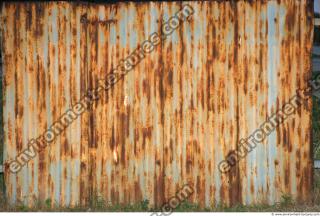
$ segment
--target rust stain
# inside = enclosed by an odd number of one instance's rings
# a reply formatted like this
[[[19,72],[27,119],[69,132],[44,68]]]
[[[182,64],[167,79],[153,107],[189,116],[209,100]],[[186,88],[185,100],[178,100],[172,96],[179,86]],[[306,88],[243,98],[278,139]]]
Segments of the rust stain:
[[[217,167],[223,155],[231,154],[239,140],[252,132],[294,94],[297,89],[305,88],[310,77],[310,56],[313,37],[313,1],[284,1],[280,0],[262,1],[218,1],[188,2],[195,10],[195,15],[183,24],[112,89],[106,92],[75,122],[54,142],[47,147],[18,174],[5,173],[7,197],[12,202],[23,201],[32,206],[31,199],[24,200],[26,196],[42,200],[51,199],[63,205],[87,204],[96,193],[112,203],[135,203],[147,198],[153,206],[160,206],[188,181],[196,191],[189,200],[204,206],[223,204],[250,204],[263,202],[272,203],[281,199],[282,193],[288,193],[297,199],[308,200],[312,186],[311,151],[311,102],[304,104],[294,118],[281,126],[227,175],[221,175]],[[76,103],[85,92],[96,87],[99,79],[104,77],[122,59],[132,52],[153,32],[162,32],[161,25],[185,4],[181,2],[122,2],[106,4],[54,2],[36,3],[10,2],[0,4],[0,23],[4,81],[4,98],[5,164],[25,148],[29,139],[37,137],[66,110]]]

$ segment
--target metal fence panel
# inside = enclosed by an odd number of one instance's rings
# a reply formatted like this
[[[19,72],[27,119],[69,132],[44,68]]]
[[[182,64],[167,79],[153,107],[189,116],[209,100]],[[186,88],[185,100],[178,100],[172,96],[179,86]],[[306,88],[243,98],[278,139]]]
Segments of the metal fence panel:
[[[147,198],[152,205],[160,205],[170,198],[184,184],[189,183],[196,191],[188,200],[199,203],[203,206],[240,203],[247,204],[262,202],[275,203],[284,193],[303,200],[309,199],[312,182],[311,125],[311,100],[304,103],[293,116],[274,130],[268,137],[226,174],[220,172],[218,166],[221,160],[238,148],[238,141],[253,132],[295,94],[297,89],[306,87],[311,74],[310,58],[313,33],[313,2],[305,0],[299,1],[289,0],[247,1],[165,2],[122,2],[111,4],[52,2],[19,2],[1,3],[1,25],[4,80],[4,120],[5,142],[4,158],[6,162],[5,171],[6,195],[12,203],[22,201],[31,205],[33,201],[50,199],[60,205],[86,204],[97,195],[112,203],[135,203]],[[39,136],[69,108],[78,102],[87,89],[97,86],[98,80],[108,74],[115,65],[125,58],[153,32],[161,32],[161,25],[185,4],[190,4],[195,13],[110,90],[102,94],[98,100],[58,138],[42,151],[16,174],[9,173],[9,162],[27,147],[28,141]]]

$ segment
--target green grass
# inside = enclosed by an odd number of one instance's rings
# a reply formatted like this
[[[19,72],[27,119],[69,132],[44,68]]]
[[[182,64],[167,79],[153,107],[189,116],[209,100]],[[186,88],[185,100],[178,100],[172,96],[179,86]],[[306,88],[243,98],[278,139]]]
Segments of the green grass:
[[[314,158],[316,159],[320,159],[320,101],[318,98],[314,97],[313,98],[313,115],[312,119],[313,129],[313,148]]]
[[[224,205],[213,206],[209,208],[201,208],[199,204],[191,203],[186,201],[180,204],[174,211],[175,212],[249,212],[287,212],[285,211],[296,212],[298,211],[303,212],[307,211],[310,212],[320,212],[320,173],[318,172],[315,176],[315,190],[313,196],[313,202],[307,203],[297,203],[288,195],[283,194],[281,202],[272,205],[262,204],[264,203],[249,206],[239,205],[228,207]],[[49,199],[48,199],[41,203],[40,201],[36,202],[34,206],[28,207],[21,203],[11,207],[4,199],[0,197],[0,211],[29,212],[100,212],[149,212],[160,211],[160,209],[154,209],[150,208],[148,200],[144,200],[138,203],[130,205],[112,204],[105,202],[101,197],[97,197],[91,200],[89,206],[82,206],[78,205],[71,208],[69,207],[58,207]]]
[[[200,204],[192,203],[186,201],[180,204],[173,212],[249,212],[288,212],[286,211],[295,212],[320,212],[320,170],[316,170],[314,177],[314,189],[311,201],[307,203],[298,203],[293,200],[291,196],[284,194],[280,202],[273,205],[269,205],[264,203],[246,206],[242,205],[238,205],[230,207],[223,205],[213,206],[205,208],[200,207]],[[2,196],[0,196],[0,211],[21,212],[97,212],[149,212],[160,211],[160,208],[156,209],[152,209],[148,200],[144,200],[138,203],[129,205],[113,204],[107,202],[101,197],[93,194],[93,199],[89,201],[89,206],[83,206],[77,205],[73,207],[58,207],[52,200],[48,199],[42,202],[38,201],[31,208],[20,203],[14,206],[10,206]]]

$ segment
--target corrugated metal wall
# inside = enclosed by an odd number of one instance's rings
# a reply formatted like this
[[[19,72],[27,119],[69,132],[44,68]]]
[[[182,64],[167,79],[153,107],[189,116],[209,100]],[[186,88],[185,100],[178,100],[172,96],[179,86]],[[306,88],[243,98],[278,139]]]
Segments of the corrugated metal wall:
[[[96,102],[91,109],[69,127],[64,133],[17,174],[11,174],[6,168],[5,175],[7,196],[12,203],[20,200],[30,204],[35,199],[45,200],[49,198],[61,205],[73,205],[77,203],[86,203],[96,194],[113,203],[132,203],[147,199],[153,204],[160,205],[173,195],[183,185],[188,182],[196,189],[189,200],[204,205],[268,202],[273,203],[279,200],[283,194],[291,194],[294,198],[307,199],[312,186],[311,133],[311,101],[307,103],[289,120],[281,126],[243,160],[235,170],[226,175],[219,172],[218,165],[228,152],[235,149],[239,139],[248,136],[295,93],[296,89],[306,87],[310,74],[310,57],[313,33],[313,1],[273,0],[269,1],[228,1],[188,2],[196,13],[187,21],[121,81]],[[103,77],[122,59],[126,57],[154,31],[160,32],[160,25],[181,8],[182,3],[168,2],[99,4],[73,3],[16,3],[1,3],[1,26],[4,80],[4,101],[5,160],[9,161],[25,148],[29,139],[37,137],[65,111],[78,101],[87,88],[93,87],[98,79]],[[79,21],[85,13],[89,21],[115,19],[113,23],[105,24],[99,23],[85,25]],[[119,161],[114,160],[115,151]]]

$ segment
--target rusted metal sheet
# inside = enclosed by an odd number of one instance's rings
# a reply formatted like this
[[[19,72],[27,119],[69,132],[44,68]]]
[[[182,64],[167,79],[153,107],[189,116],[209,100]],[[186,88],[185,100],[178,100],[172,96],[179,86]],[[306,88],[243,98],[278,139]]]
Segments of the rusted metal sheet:
[[[50,199],[60,205],[86,204],[97,195],[112,203],[132,203],[148,199],[152,205],[161,206],[184,184],[189,183],[195,190],[189,201],[199,203],[203,206],[240,203],[247,204],[264,202],[273,203],[280,200],[283,194],[289,194],[304,201],[309,198],[312,185],[311,132],[311,101],[307,102],[292,118],[278,128],[239,163],[236,170],[227,174],[219,173],[218,164],[231,151],[237,148],[238,140],[248,136],[295,93],[297,89],[306,87],[311,73],[310,57],[313,33],[313,1],[270,0],[266,1],[150,2],[146,3],[126,2],[107,4],[52,2],[35,2],[31,3],[15,2],[1,4],[1,27],[4,80],[4,120],[5,142],[4,159],[8,162],[26,147],[28,140],[39,136],[66,110],[79,100],[86,90],[95,86],[98,80],[106,75],[119,61],[127,56],[153,32],[160,32],[160,26],[186,3],[193,7],[194,15],[140,63],[121,81],[94,103],[93,107],[67,129],[64,133],[18,173],[14,175],[5,168],[6,194],[11,203],[22,201],[31,205],[33,201]]]

